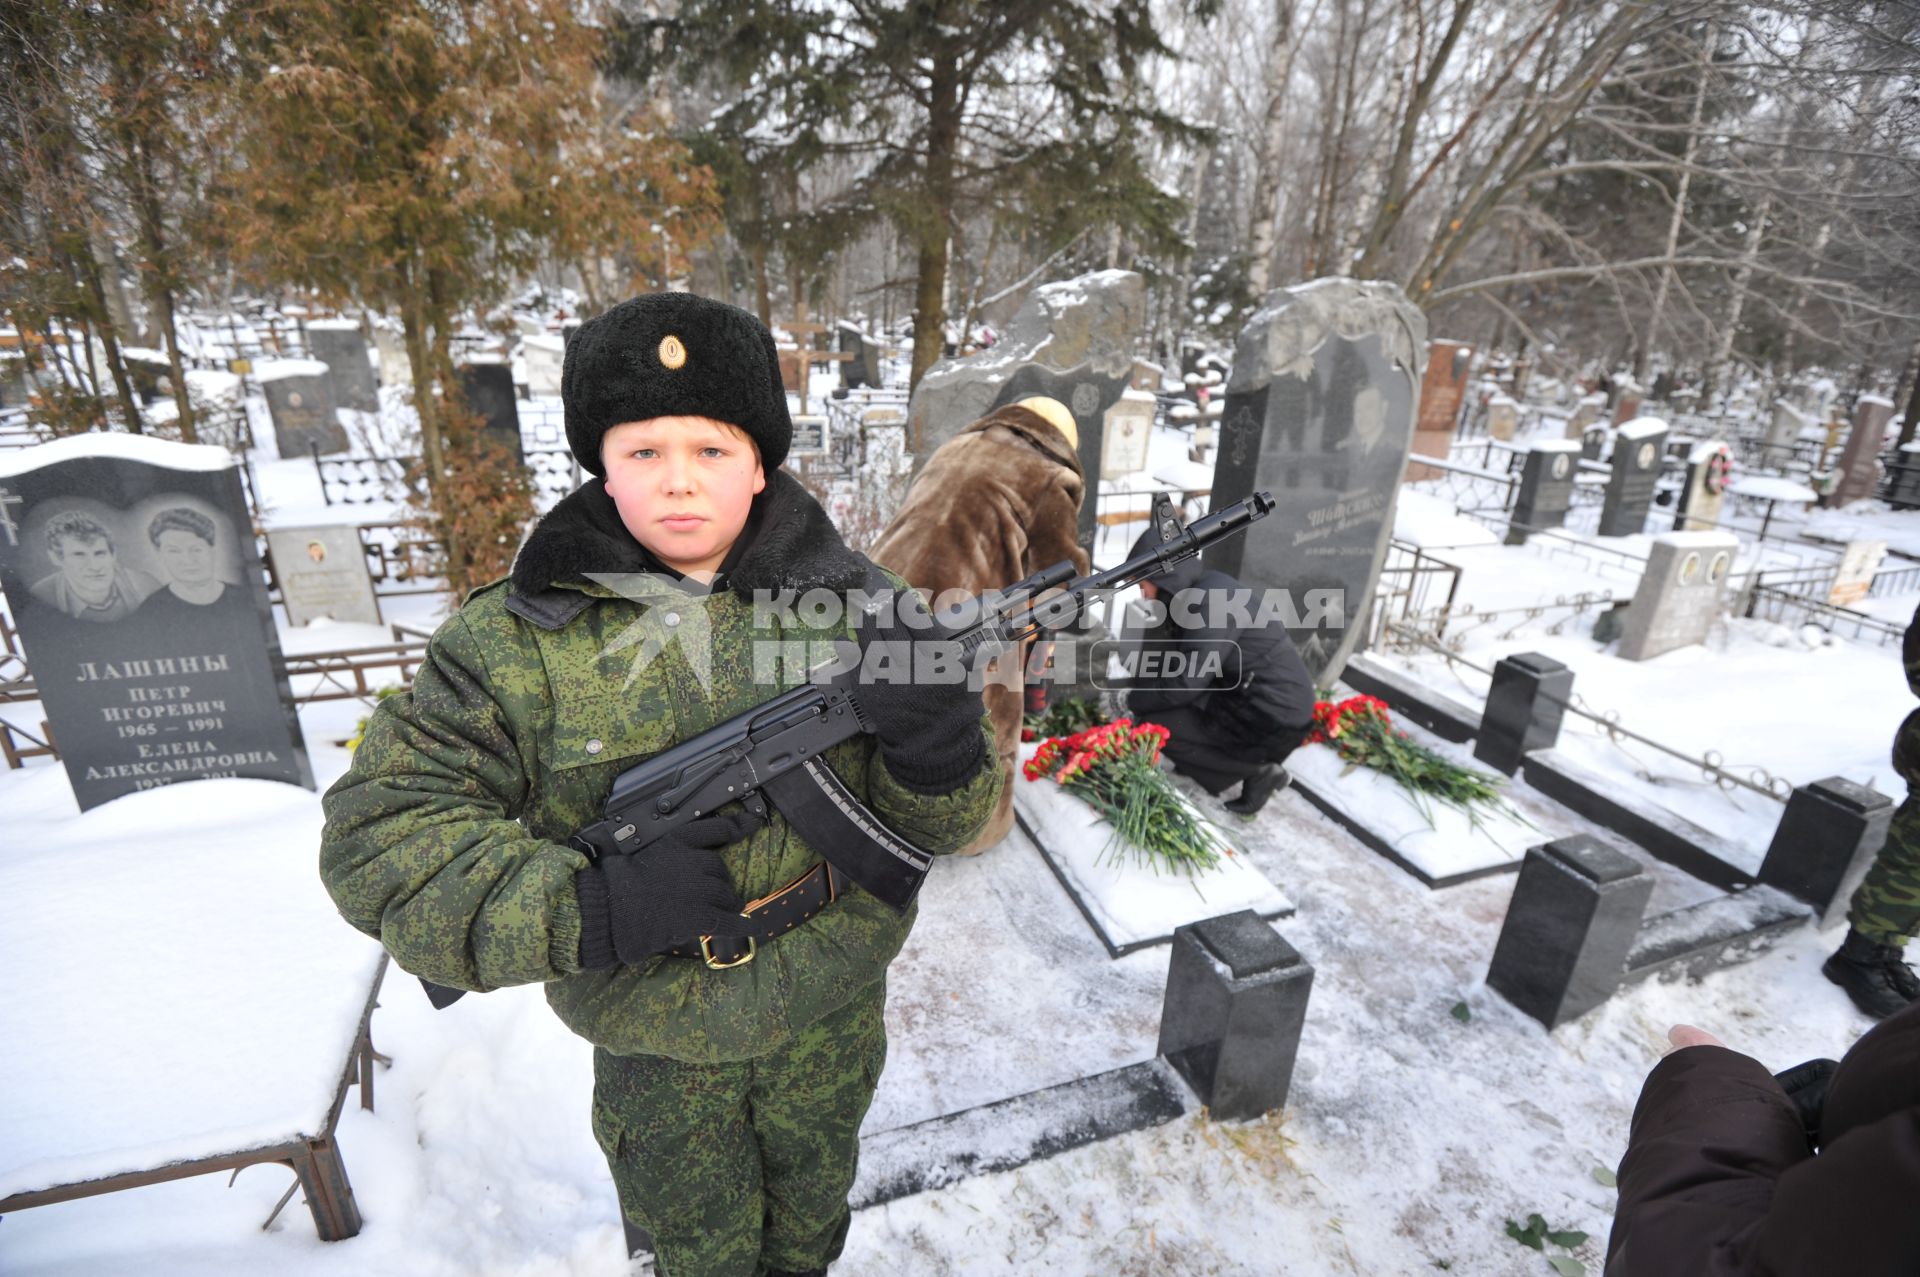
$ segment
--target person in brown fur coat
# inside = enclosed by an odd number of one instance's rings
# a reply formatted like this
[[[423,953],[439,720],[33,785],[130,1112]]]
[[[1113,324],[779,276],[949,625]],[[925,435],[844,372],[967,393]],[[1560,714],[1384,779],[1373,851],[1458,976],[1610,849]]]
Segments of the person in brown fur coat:
[[[994,410],[939,447],[927,461],[869,557],[935,598],[952,589],[973,596],[990,589],[1003,589],[1045,567],[1069,558],[1079,575],[1088,572],[1089,559],[1075,539],[1085,483],[1077,455],[1077,426],[1068,408],[1052,398],[1031,398]],[[1002,841],[1013,823],[1012,798],[1024,699],[1019,671],[1005,668],[1015,657],[1009,652],[990,666],[984,696],[1006,782],[997,809],[981,834],[958,854],[976,854]],[[1017,657],[1023,670],[1029,652],[1024,645]]]

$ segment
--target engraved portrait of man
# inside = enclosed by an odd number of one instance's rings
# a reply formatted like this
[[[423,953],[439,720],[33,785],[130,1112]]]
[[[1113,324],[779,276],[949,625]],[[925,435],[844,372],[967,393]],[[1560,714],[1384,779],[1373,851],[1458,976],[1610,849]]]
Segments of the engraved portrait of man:
[[[160,585],[152,577],[119,564],[115,542],[109,529],[91,515],[76,509],[54,515],[44,530],[48,556],[56,570],[30,587],[31,596],[73,618],[101,623],[118,621],[130,614]]]

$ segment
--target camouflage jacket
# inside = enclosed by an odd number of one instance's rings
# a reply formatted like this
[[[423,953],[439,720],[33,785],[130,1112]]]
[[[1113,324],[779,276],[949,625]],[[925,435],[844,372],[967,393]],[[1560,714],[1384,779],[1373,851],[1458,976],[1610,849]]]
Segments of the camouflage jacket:
[[[846,625],[805,629],[805,612],[753,607],[754,591],[821,588],[840,593],[859,584],[866,562],[846,548],[817,504],[791,477],[775,472],[757,503],[748,551],[714,595],[691,595],[667,577],[625,577],[617,590],[577,575],[643,571],[645,562],[598,482],[582,487],[542,520],[517,559],[512,578],[477,590],[434,636],[410,692],[381,702],[345,776],[327,792],[320,872],[349,923],[382,942],[405,971],[468,991],[546,981],[548,1001],[568,1027],[607,1050],[710,1062],[748,1058],[771,1049],[880,979],[913,925],[857,888],[737,969],[711,970],[698,960],[664,957],[596,972],[581,970],[574,874],[589,862],[563,841],[597,817],[617,772],[795,684],[804,661],[766,667],[777,643],[845,637]],[[1002,781],[988,765],[959,790],[935,798],[906,789],[888,773],[870,736],[836,745],[827,758],[840,777],[899,833],[934,853],[964,847],[994,807]],[[779,817],[720,853],[743,900],[773,893],[822,857]]]

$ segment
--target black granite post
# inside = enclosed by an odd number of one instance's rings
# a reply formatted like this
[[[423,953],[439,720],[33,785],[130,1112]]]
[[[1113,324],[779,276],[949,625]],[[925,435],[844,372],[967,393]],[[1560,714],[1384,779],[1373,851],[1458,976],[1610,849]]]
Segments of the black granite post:
[[[1285,1105],[1313,977],[1313,968],[1270,926],[1249,909],[1178,928],[1175,933],[1157,1048],[1219,1120],[1250,1119]]]
[[[516,396],[510,367],[499,363],[475,363],[461,366],[458,371],[462,393],[471,412],[481,419],[483,435],[499,444],[519,465],[525,462]]]
[[[1605,1001],[1619,987],[1653,884],[1636,861],[1588,835],[1576,835],[1528,849],[1488,972],[1487,986],[1550,1029],[1580,1016]]]
[[[1563,664],[1537,653],[1521,653],[1501,659],[1495,667],[1475,748],[1475,757],[1511,776],[1517,772],[1527,753],[1554,746],[1573,684],[1573,672]]]
[[[1830,777],[1794,789],[1758,875],[1758,880],[1814,907],[1819,928],[1838,922],[1846,913],[1849,900],[1885,841],[1894,806],[1890,797],[1840,777]]]

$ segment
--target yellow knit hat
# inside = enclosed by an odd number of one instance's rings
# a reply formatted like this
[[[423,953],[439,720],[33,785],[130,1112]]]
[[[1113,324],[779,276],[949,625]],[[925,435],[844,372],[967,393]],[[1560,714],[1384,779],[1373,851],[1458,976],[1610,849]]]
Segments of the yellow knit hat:
[[[1079,445],[1077,424],[1070,410],[1056,399],[1041,396],[1027,398],[1017,402],[1016,406],[1032,411],[1056,427],[1076,452]]]

